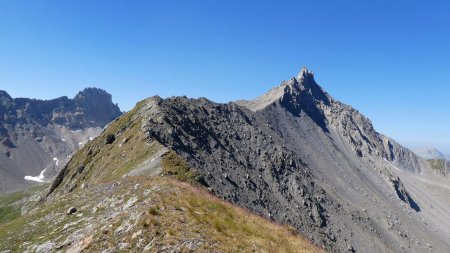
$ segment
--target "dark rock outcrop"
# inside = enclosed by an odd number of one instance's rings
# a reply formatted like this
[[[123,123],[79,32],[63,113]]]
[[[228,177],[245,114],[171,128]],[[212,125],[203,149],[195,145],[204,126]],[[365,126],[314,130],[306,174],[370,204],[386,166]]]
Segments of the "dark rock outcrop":
[[[395,177],[397,178],[391,178],[390,181],[394,188],[398,197],[401,200],[407,204],[414,210],[419,213],[421,209],[420,208],[418,205],[412,198],[401,181],[399,177]]]

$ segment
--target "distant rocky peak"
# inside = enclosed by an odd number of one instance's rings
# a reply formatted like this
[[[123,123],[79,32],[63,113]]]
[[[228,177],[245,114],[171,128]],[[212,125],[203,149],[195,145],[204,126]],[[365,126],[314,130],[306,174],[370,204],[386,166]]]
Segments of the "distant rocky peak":
[[[3,127],[10,126],[8,131],[14,131],[15,128],[30,125],[35,125],[46,126],[50,124],[62,125],[74,130],[83,129],[89,127],[103,127],[114,119],[122,114],[118,105],[112,102],[112,96],[104,90],[96,88],[87,88],[80,92],[72,99],[65,96],[50,100],[46,100],[23,98],[11,98],[5,91],[0,91],[0,113],[6,121]]]
[[[7,101],[12,100],[11,96],[5,91],[1,90],[0,91],[0,101]]]
[[[264,94],[251,101],[240,100],[235,102],[239,104],[239,105],[244,106],[253,111],[261,110],[274,103],[280,103],[285,107],[295,114],[297,114],[302,110],[312,110],[317,103],[328,105],[330,104],[330,98],[327,94],[316,82],[314,78],[314,73],[305,67],[303,67],[297,76],[283,82],[278,86],[273,88]],[[313,113],[317,114],[318,112]]]
[[[301,80],[310,79],[310,80],[314,80],[314,73],[311,71],[305,66],[300,70],[300,71],[297,76],[296,80],[299,82],[301,82]]]
[[[88,87],[81,91],[75,96],[73,100],[76,104],[76,108],[77,120],[70,120],[75,126],[80,125],[91,124],[97,126],[104,126],[112,120],[122,114],[117,104],[112,103],[112,96],[103,89]]]
[[[423,147],[419,147],[412,150],[416,155],[425,159],[446,159],[446,157],[442,152],[435,148],[431,146],[421,146]]]
[[[75,101],[91,100],[95,100],[94,101],[99,99],[104,100],[111,102],[112,102],[112,96],[104,90],[99,88],[88,87],[78,93],[74,98]]]

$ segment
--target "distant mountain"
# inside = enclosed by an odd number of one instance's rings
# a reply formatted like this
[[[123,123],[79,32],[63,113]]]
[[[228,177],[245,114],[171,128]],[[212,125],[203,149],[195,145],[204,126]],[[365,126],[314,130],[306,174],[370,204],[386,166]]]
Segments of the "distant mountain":
[[[449,155],[445,155],[437,149],[433,147],[429,146],[424,146],[414,149],[413,152],[415,153],[419,156],[427,160],[430,164],[432,168],[435,173],[442,176],[447,177],[450,172],[450,159],[449,161],[450,156]]]
[[[66,96],[50,100],[43,100],[23,98],[13,98],[5,91],[0,91],[0,193],[23,189],[33,184],[32,181],[47,181],[58,173],[59,169],[68,159],[71,153],[99,134],[104,126],[122,114],[117,104],[112,104],[112,96],[105,91],[95,88],[86,88],[71,99]]]
[[[425,159],[447,159],[449,156],[444,155],[442,152],[435,148],[430,146],[422,146],[424,147],[419,147],[412,150],[414,153],[421,157]]]

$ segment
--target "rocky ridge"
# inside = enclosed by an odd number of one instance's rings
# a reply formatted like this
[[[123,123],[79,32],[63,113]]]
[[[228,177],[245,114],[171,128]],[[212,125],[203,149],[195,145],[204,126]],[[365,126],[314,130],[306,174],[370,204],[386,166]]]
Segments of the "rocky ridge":
[[[173,176],[204,188],[219,197],[280,223],[292,225],[297,231],[306,235],[316,244],[331,252],[448,252],[450,239],[449,222],[449,178],[435,173],[429,163],[394,141],[376,132],[368,119],[354,109],[333,99],[316,83],[313,73],[304,68],[300,74],[252,101],[242,101],[220,104],[201,98],[174,97],[165,99],[153,97],[139,103],[133,110],[111,123],[103,133],[74,155],[55,180],[41,205],[50,205],[59,199],[93,189],[104,183],[141,177]]]
[[[286,225],[282,226],[218,199],[199,187],[205,183],[197,171],[189,166],[180,156],[148,137],[144,124],[148,119],[149,111],[156,113],[158,108],[152,106],[152,99],[138,104],[136,108],[111,123],[100,136],[88,143],[74,155],[50,187],[41,193],[43,197],[35,207],[23,209],[23,215],[2,225],[5,211],[23,202],[17,201],[17,196],[6,198],[12,205],[0,206],[0,252],[20,251],[29,252],[51,252],[56,251],[79,252],[113,252],[117,251],[140,252],[324,252],[303,237],[298,235],[292,227]]]
[[[217,104],[204,98],[194,99],[175,97],[164,99],[153,97],[142,102],[137,114],[122,123],[113,134],[116,141],[108,142],[107,148],[89,147],[67,166],[53,186],[49,198],[53,198],[100,181],[103,173],[120,173],[116,170],[107,169],[108,165],[94,157],[114,154],[130,143],[130,124],[138,132],[140,141],[136,140],[134,146],[143,141],[150,146],[142,150],[152,150],[160,155],[148,156],[139,163],[145,173],[160,174],[158,160],[164,158],[167,150],[175,151],[192,168],[198,173],[199,181],[215,195],[281,223],[290,224],[330,252],[447,252],[449,234],[446,225],[450,209],[444,204],[450,197],[445,191],[449,183],[447,178],[435,174],[428,163],[394,141],[376,132],[368,119],[351,107],[333,99],[315,81],[313,73],[304,68],[298,76],[289,80],[253,101],[239,101],[235,103]],[[124,150],[123,161],[128,159]],[[166,150],[158,153],[154,150]]]

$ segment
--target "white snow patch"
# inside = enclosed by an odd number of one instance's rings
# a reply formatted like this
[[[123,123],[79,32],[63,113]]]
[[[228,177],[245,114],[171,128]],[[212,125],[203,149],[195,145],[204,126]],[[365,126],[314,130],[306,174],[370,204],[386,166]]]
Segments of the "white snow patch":
[[[41,171],[40,175],[36,177],[32,176],[25,176],[24,179],[26,180],[38,182],[45,182],[43,181],[44,177],[44,172],[47,170],[45,169]]]
[[[83,145],[83,142],[79,142],[78,145],[81,146]]]
[[[59,165],[59,161],[57,157],[54,157],[53,160],[53,162],[54,160],[57,167]]]
[[[89,141],[92,141],[94,138],[93,137],[89,137]]]

